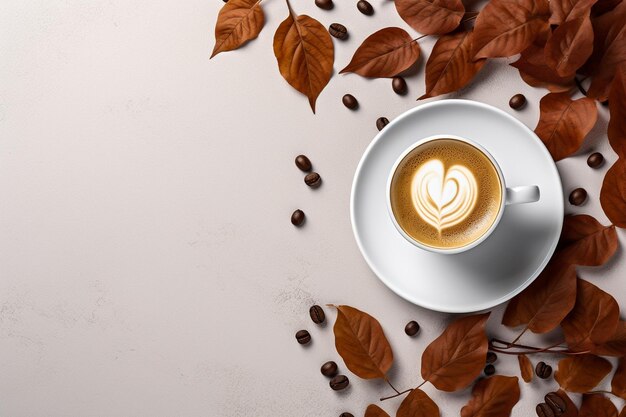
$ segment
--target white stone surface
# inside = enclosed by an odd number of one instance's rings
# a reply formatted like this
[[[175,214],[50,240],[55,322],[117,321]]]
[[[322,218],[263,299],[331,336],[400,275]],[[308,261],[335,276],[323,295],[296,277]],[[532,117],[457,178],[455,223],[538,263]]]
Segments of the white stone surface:
[[[382,115],[392,118],[416,104],[414,99],[423,92],[423,68],[409,79],[410,95],[398,98],[391,90],[389,80],[367,80],[354,75],[335,76],[318,101],[318,114],[312,116],[305,98],[292,90],[279,75],[272,51],[272,33],[287,12],[281,0],[264,1],[268,24],[258,39],[241,50],[208,60],[220,0],[5,0],[0,3],[0,395],[0,417],[187,416],[335,416],[345,410],[361,416],[366,405],[391,391],[381,383],[354,378],[348,392],[333,393],[318,370],[324,360],[337,358],[330,327],[318,328],[309,321],[307,311],[311,303],[345,303],[364,309],[380,319],[394,348],[396,361],[390,376],[397,387],[408,388],[418,383],[421,352],[452,317],[411,306],[383,286],[368,269],[356,248],[349,221],[349,193],[353,172],[363,150],[376,133],[375,119]],[[454,96],[478,100],[503,108],[534,128],[538,114],[538,99],[546,92],[523,85],[516,71],[501,60],[487,65],[474,84]],[[348,42],[336,42],[336,72],[346,64],[358,43],[373,31],[388,25],[405,26],[388,0],[372,0],[377,13],[371,18],[358,13],[352,1],[337,0],[333,12],[321,11],[310,0],[292,2],[298,12],[311,14],[326,24],[343,21],[352,33]],[[606,167],[596,172],[586,167],[584,152],[559,164],[566,192],[579,185],[587,188],[591,199],[585,206],[567,211],[593,214],[605,222],[597,197]],[[615,295],[623,308],[626,304],[626,260],[623,249],[605,268],[582,268],[579,274]],[[556,383],[537,381],[522,387],[522,397],[512,416],[533,416],[535,403]],[[308,190],[292,160],[299,152],[309,155],[325,182],[319,190]],[[468,391],[445,395],[426,385],[426,391],[440,404],[443,417],[455,416],[469,397]],[[602,107],[599,122],[584,148],[601,150],[611,161],[615,158],[605,139],[607,112]],[[506,107],[510,95],[523,91],[531,104],[517,114]],[[288,222],[291,212],[300,206],[309,215],[306,227],[297,230]],[[503,308],[497,308],[490,322],[490,332],[509,339],[515,333],[498,326]],[[339,102],[344,92],[352,92],[362,104],[358,112],[349,112]],[[496,366],[501,373],[518,374],[516,358],[501,356]],[[295,343],[294,331],[308,327],[315,341],[305,349]],[[417,318],[424,330],[412,340],[402,332],[405,322]],[[434,40],[421,40],[425,59]],[[381,403],[392,413],[399,400]]]

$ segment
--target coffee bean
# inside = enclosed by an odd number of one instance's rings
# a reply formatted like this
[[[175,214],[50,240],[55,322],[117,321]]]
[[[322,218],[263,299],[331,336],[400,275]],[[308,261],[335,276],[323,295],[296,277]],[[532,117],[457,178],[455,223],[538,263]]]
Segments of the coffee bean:
[[[567,404],[563,398],[559,396],[556,392],[551,392],[546,395],[544,399],[546,404],[553,410],[555,416],[559,416],[563,414],[567,411]]]
[[[325,314],[323,308],[318,305],[312,305],[314,306],[310,307],[309,313],[311,318],[314,323],[319,324],[323,323],[325,320]]]
[[[344,412],[342,413],[341,413],[339,417],[354,417],[353,414],[352,414],[348,412]]]
[[[322,365],[320,370],[323,375],[328,377],[332,377],[336,375],[338,370],[337,364],[333,361],[327,361]]]
[[[343,40],[347,39],[349,36],[347,29],[344,25],[337,23],[332,23],[329,27],[329,33],[334,37],[338,39]]]
[[[518,110],[522,108],[526,103],[526,99],[524,95],[522,94],[514,94],[516,95],[512,96],[509,102],[509,106],[513,109]]]
[[[341,390],[342,390],[348,387],[349,383],[349,378],[344,375],[339,374],[332,378],[329,384],[332,389],[336,391]]]
[[[302,345],[307,344],[311,341],[311,337],[310,333],[306,330],[299,330],[296,334],[295,336],[298,342],[298,343]]]
[[[362,14],[370,16],[374,14],[374,10],[371,4],[366,0],[359,0],[357,3],[357,7],[358,9]]]
[[[538,377],[542,379],[546,379],[550,377],[552,373],[552,368],[551,366],[546,364],[546,363],[542,361],[538,363],[537,364],[535,368],[535,372]]]
[[[484,369],[484,371],[485,375],[490,376],[496,373],[494,372],[496,371],[494,365],[490,364],[488,364]]]
[[[412,336],[416,335],[419,332],[420,328],[419,324],[415,321],[411,321],[406,324],[405,328],[405,332],[408,336]]]
[[[570,204],[577,206],[581,205],[586,201],[587,197],[587,192],[582,188],[576,188],[571,192],[569,196],[569,200]]]
[[[397,76],[392,79],[392,88],[394,92],[400,95],[404,95],[407,93],[408,89],[407,84],[404,78]]]
[[[312,166],[311,162],[307,156],[303,155],[298,155],[295,159],[295,163],[298,168],[302,171],[307,172],[311,170]]]
[[[489,351],[491,352],[487,352],[486,359],[486,363],[489,364],[495,363],[497,359],[497,357],[496,353]]]
[[[303,211],[299,209],[297,209],[292,213],[291,218],[291,223],[295,226],[299,227],[300,226],[304,223],[305,219],[305,215]]]
[[[389,120],[385,117],[379,117],[376,121],[376,126],[379,131],[381,131],[385,126],[389,124]]]
[[[320,8],[325,10],[329,10],[333,8],[334,6],[333,1],[331,0],[315,0],[315,2],[316,6]]]
[[[588,157],[587,162],[588,166],[592,168],[598,168],[602,166],[604,162],[604,158],[602,154],[598,152],[594,152],[596,153],[593,153]]]
[[[320,186],[322,181],[320,175],[316,172],[312,172],[308,174],[307,174],[304,179],[305,184],[312,188],[317,188]]]
[[[554,412],[553,411],[548,405],[544,403],[541,403],[536,406],[536,412],[539,417],[556,417]]]
[[[346,94],[342,97],[342,101],[345,107],[349,109],[353,110],[357,109],[359,105],[357,99],[352,95],[350,94]]]

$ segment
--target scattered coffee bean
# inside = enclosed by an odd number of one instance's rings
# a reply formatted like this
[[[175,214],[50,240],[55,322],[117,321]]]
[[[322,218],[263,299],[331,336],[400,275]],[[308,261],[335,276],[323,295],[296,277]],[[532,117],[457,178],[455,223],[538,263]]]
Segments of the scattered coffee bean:
[[[542,361],[538,363],[537,364],[535,368],[535,372],[538,377],[542,379],[546,379],[550,377],[552,373],[552,368],[551,366],[546,364],[546,363]]]
[[[329,10],[333,8],[334,6],[333,1],[331,0],[315,0],[315,2],[316,6],[320,8],[325,10]]]
[[[494,374],[495,374],[495,368],[493,364],[488,364],[484,369],[484,371],[485,375],[490,376]]]
[[[407,93],[408,89],[407,84],[404,78],[397,76],[392,79],[392,88],[394,92],[400,95],[404,95]]]
[[[298,155],[295,159],[295,163],[298,168],[302,171],[307,172],[311,170],[312,166],[311,162],[307,156],[303,155]]]
[[[353,414],[352,414],[348,412],[344,412],[342,413],[341,413],[339,417],[354,417]]]
[[[305,184],[312,188],[317,188],[320,186],[322,181],[320,175],[316,172],[312,172],[308,174],[307,174],[304,179]]]
[[[357,7],[358,9],[362,14],[370,16],[374,14],[374,10],[371,4],[366,0],[359,0],[357,3]]]
[[[587,192],[582,188],[576,188],[571,192],[569,196],[569,200],[570,204],[577,206],[581,205],[586,201],[587,197]]]
[[[563,414],[567,411],[567,404],[563,398],[559,396],[556,392],[551,392],[546,395],[544,399],[546,404],[550,407],[556,416],[559,416]]]
[[[299,209],[297,209],[292,213],[291,218],[291,223],[295,226],[299,227],[303,224],[305,219],[305,215],[303,211]]]
[[[346,94],[342,97],[342,101],[345,107],[349,109],[354,110],[358,108],[358,102],[356,98],[352,95],[350,94]]]
[[[486,363],[489,364],[495,363],[497,361],[497,357],[496,353],[489,351],[486,356]]]
[[[411,321],[406,324],[405,328],[405,332],[408,336],[412,336],[416,335],[419,332],[420,328],[419,324],[415,321]]]
[[[338,371],[338,369],[337,364],[333,361],[327,361],[322,365],[320,370],[323,375],[328,377],[332,377],[336,375]]]
[[[349,378],[344,375],[339,374],[332,378],[329,384],[332,389],[336,391],[341,390],[342,390],[348,387],[349,383]]]
[[[310,307],[309,313],[311,318],[314,323],[319,324],[323,323],[325,320],[325,314],[323,308],[318,305],[312,305],[314,306]]]
[[[347,39],[349,37],[347,29],[344,25],[337,23],[332,23],[329,27],[329,33],[334,37],[338,39],[343,40]]]
[[[554,412],[548,405],[544,403],[541,403],[536,406],[536,412],[539,417],[556,417]]]
[[[306,330],[299,330],[296,334],[295,336],[298,342],[298,343],[302,345],[307,344],[311,341],[311,337],[310,333]]]
[[[509,102],[509,106],[513,109],[518,110],[522,108],[526,103],[526,99],[524,95],[522,94],[514,94],[516,95],[512,96]]]
[[[602,154],[598,152],[594,152],[596,153],[593,153],[588,157],[587,162],[588,166],[592,168],[598,168],[602,166],[604,162],[604,158]]]
[[[376,126],[379,131],[381,131],[385,126],[389,124],[389,120],[385,117],[379,117],[376,121]]]

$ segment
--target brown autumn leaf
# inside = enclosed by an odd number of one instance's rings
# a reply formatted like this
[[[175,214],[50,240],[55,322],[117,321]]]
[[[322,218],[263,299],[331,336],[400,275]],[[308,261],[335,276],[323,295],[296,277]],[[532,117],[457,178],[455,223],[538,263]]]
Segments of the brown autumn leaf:
[[[536,333],[545,333],[557,327],[574,306],[576,298],[576,274],[575,269],[572,265],[561,263],[553,259],[533,283],[509,302],[502,319],[502,324],[511,327],[526,325],[528,329]]]
[[[619,357],[626,356],[626,322],[621,320],[618,324],[617,329],[613,336],[607,341],[599,345],[597,345],[595,350],[597,354],[607,356],[614,356]]]
[[[306,15],[296,15],[289,4],[289,15],[279,26],[275,34],[273,43],[274,53],[277,59],[280,72],[287,82],[295,89],[308,97],[311,108],[315,114],[315,103],[320,93],[328,83],[332,75],[334,56],[334,47],[329,33],[323,25],[316,20]]]
[[[389,414],[383,410],[378,406],[374,404],[370,404],[366,409],[364,417],[389,417]]]
[[[476,20],[474,28],[474,35],[472,49],[472,55],[475,59],[493,57],[509,57],[522,51],[532,44],[536,37],[548,30],[549,7],[547,0],[491,0],[481,11]]]
[[[435,402],[423,391],[419,389],[413,389],[409,394],[402,402],[397,410],[396,417],[439,417],[440,415],[439,408]]]
[[[599,356],[587,354],[564,358],[560,360],[556,371],[554,377],[562,389],[570,392],[585,393],[593,390],[600,382],[612,369],[611,363],[607,360]]]
[[[626,159],[626,63],[622,63],[618,68],[615,76],[612,82],[611,89],[609,95],[609,103],[610,119],[608,125],[608,139],[613,149],[621,158]]]
[[[535,132],[546,146],[555,161],[560,160],[575,153],[581,146],[585,137],[593,127],[597,119],[597,109],[594,100],[586,97],[576,100],[572,100],[567,93],[549,93],[540,100],[540,117]]]
[[[607,172],[604,179],[600,195],[600,202],[605,214],[614,225],[621,228],[626,228],[626,181],[623,180],[626,178],[626,159],[619,158],[616,162]]]
[[[484,65],[487,59],[480,59],[473,62],[470,52],[472,41],[472,31],[461,31],[455,33],[440,36],[434,46],[426,64],[425,72],[426,82],[426,92],[418,100],[436,96],[458,90],[471,81]]]
[[[564,218],[563,227],[557,249],[556,255],[560,261],[583,266],[598,266],[607,262],[616,252],[618,245],[618,239],[614,225],[604,226],[591,216],[587,215],[569,215]]]
[[[579,413],[579,417],[618,417],[618,413],[616,407],[611,401],[611,400],[600,394],[584,394],[583,397],[581,407]]]
[[[448,33],[458,27],[465,12],[464,4],[459,0],[395,0],[395,6],[398,13],[402,19],[414,29],[423,34],[427,34],[431,35]]]
[[[215,34],[216,42],[212,53],[211,58],[222,52],[233,50],[238,48],[248,41],[256,38],[262,29],[265,21],[264,14],[259,0],[231,0],[225,4],[219,12],[215,28]]]
[[[523,80],[528,84],[534,87],[543,87],[553,92],[562,92],[570,90],[574,85],[574,76],[560,77],[555,70],[547,65],[544,52],[544,48],[545,42],[536,42],[531,45],[522,52],[519,59],[509,65],[518,69]]]
[[[393,355],[391,347],[379,322],[368,314],[350,306],[341,305],[336,307],[338,311],[337,319],[333,329],[335,336],[335,344],[337,351],[344,361],[349,370],[363,379],[386,378],[386,374],[392,365]]]
[[[564,390],[560,389],[555,393],[565,402],[566,408],[565,412],[558,417],[578,417],[578,409],[571,399]]]
[[[374,33],[364,40],[355,52],[350,62],[340,73],[347,73],[351,72],[356,73],[365,77],[392,77],[405,70],[415,63],[420,55],[420,48],[417,42],[403,29],[395,27],[388,27],[380,30]]]
[[[555,70],[558,75],[564,77],[573,76],[577,69],[583,65],[592,53],[593,47],[593,28],[588,14],[582,17],[564,22],[555,29],[545,46],[545,55],[547,65]]]
[[[611,392],[617,396],[621,398],[626,400],[626,358],[622,357],[619,360],[617,368],[611,382]]]
[[[496,375],[489,378],[479,380],[474,386],[472,390],[472,396],[468,403],[461,410],[461,417],[505,417],[510,415],[512,409],[519,400],[520,396],[520,391],[517,377],[511,377]]]
[[[622,0],[597,0],[597,2],[592,6],[591,13],[592,16],[599,16],[613,10],[618,4],[622,2]]]
[[[577,278],[577,286],[576,305],[561,324],[569,349],[580,352],[585,351],[595,353],[597,345],[609,341],[616,332],[619,320],[619,306],[613,297],[599,288],[585,280]]]
[[[533,366],[530,360],[526,355],[518,355],[518,359],[521,375],[523,380],[527,383],[531,382],[534,374],[533,370]]]
[[[479,375],[484,367],[488,344],[485,328],[489,313],[464,317],[456,320],[449,324],[442,334],[427,346],[423,353],[421,363],[421,374],[424,380],[428,381],[440,390],[450,392],[466,387]]]
[[[597,0],[550,0],[549,4],[551,15],[549,21],[550,24],[561,24],[568,20],[576,19],[586,15],[588,16],[592,6],[596,3]]]

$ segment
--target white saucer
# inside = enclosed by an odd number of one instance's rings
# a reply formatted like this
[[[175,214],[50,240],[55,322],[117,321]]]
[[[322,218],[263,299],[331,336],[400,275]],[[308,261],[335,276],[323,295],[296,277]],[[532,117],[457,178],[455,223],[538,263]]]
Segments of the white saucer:
[[[367,263],[377,276],[393,291],[410,302],[437,311],[458,313],[485,310],[508,300],[528,286],[547,264],[557,244],[561,230],[564,210],[561,181],[555,165],[546,148],[533,132],[516,119],[503,111],[488,105],[468,100],[440,100],[411,109],[394,120],[381,131],[366,150],[356,170],[351,194],[351,219],[356,241]],[[400,235],[390,219],[386,204],[386,182],[395,161],[405,149],[422,138],[440,134],[452,134],[471,139],[486,148],[498,162],[502,169],[508,187],[523,185],[538,185],[542,196],[539,202],[506,207],[501,222],[491,236],[477,247],[463,253],[452,255],[434,254],[415,247]]]

